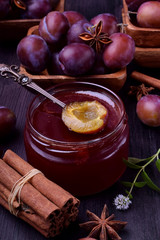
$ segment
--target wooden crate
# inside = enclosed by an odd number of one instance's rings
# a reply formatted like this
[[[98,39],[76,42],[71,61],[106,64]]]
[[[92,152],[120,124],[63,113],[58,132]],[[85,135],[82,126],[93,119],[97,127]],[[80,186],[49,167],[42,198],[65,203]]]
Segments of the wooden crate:
[[[160,66],[160,29],[150,28],[145,28],[139,27],[136,21],[136,15],[130,14],[129,15],[128,8],[128,7],[125,0],[123,0],[123,4],[122,15],[123,23],[126,24],[125,28],[125,32],[133,38],[136,46],[135,55],[134,59],[137,64],[143,67],[155,68],[159,68]]]
[[[160,29],[152,28],[143,28],[138,26],[136,20],[136,15],[134,14],[129,14],[128,11],[128,7],[125,0],[123,0],[123,4],[122,15],[123,23],[127,25],[125,28],[125,32],[131,36],[134,40],[137,47],[160,47]]]

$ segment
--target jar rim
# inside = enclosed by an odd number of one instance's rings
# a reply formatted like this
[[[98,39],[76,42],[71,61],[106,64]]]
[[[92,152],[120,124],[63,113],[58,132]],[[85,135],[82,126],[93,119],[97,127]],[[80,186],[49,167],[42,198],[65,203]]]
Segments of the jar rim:
[[[92,86],[103,90],[107,93],[111,95],[116,99],[120,107],[121,111],[121,116],[117,124],[113,130],[114,131],[112,131],[108,133],[103,136],[98,137],[94,139],[81,141],[69,142],[56,140],[45,136],[37,131],[34,127],[31,122],[31,117],[30,115],[32,106],[35,101],[40,95],[35,96],[31,102],[28,108],[27,115],[27,120],[29,125],[31,129],[33,134],[37,136],[43,141],[47,143],[49,143],[53,145],[57,145],[61,146],[62,145],[69,146],[84,145],[92,144],[96,143],[105,139],[109,139],[117,132],[121,129],[121,125],[123,124],[123,119],[124,119],[126,115],[125,108],[123,102],[119,96],[114,92],[106,87],[103,86],[95,83],[87,82],[76,81],[72,81],[70,82],[64,83],[60,83],[53,86],[46,91],[48,91],[52,90],[66,86],[72,85],[73,87],[73,84],[79,85],[83,85],[87,86],[92,87]]]

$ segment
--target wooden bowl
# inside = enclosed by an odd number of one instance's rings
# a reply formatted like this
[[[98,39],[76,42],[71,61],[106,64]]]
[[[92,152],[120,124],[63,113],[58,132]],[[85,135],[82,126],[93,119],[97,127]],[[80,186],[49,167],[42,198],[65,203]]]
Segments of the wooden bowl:
[[[15,19],[13,20],[0,20],[0,41],[15,41],[20,40],[24,37],[25,37],[27,33],[29,28],[38,24],[39,24],[40,20],[41,19]],[[64,0],[60,0],[59,4],[58,4],[54,10],[56,10],[62,12],[64,11]]]
[[[136,47],[134,60],[135,60],[136,63],[140,66],[150,68],[160,68],[160,48],[148,48]]]
[[[134,14],[129,14],[128,9],[128,7],[125,0],[123,0],[122,19],[124,24],[126,24],[125,28],[125,32],[133,38],[135,42],[136,47],[135,51],[135,55],[134,59],[136,63],[140,66],[150,68],[159,68],[160,66],[160,29],[150,28],[145,28],[139,27],[136,21],[136,15]]]
[[[148,48],[157,47],[155,48],[160,47],[160,27],[159,29],[155,28],[143,28],[138,26],[136,19],[136,15],[134,14],[129,14],[128,9],[128,7],[125,0],[123,0],[123,4],[122,15],[123,23],[127,25],[125,28],[125,32],[133,38],[137,47],[150,47]]]
[[[23,74],[27,75],[36,82],[37,82],[37,84],[49,86],[55,83],[59,83],[69,81],[84,81],[91,82],[95,83],[100,84],[116,92],[120,90],[123,86],[126,81],[127,75],[126,68],[121,69],[113,73],[111,73],[100,75],[89,75],[74,77],[66,75],[49,75],[47,70],[46,70],[39,75],[35,75],[29,74],[23,66],[21,66],[20,69],[20,73]],[[27,35],[36,34],[38,35],[38,25],[31,27],[28,31]]]
[[[29,74],[23,66],[21,66],[20,69],[20,73],[29,76],[29,78],[34,79],[32,80],[38,84],[46,86],[50,86],[54,84],[65,82],[78,81],[84,81],[88,82],[95,83],[102,85],[116,92],[118,92],[123,86],[125,82],[127,77],[126,68],[124,68],[114,73],[99,75],[90,75],[74,77],[66,75],[49,75],[47,71],[48,70],[46,70],[39,75],[35,75]]]

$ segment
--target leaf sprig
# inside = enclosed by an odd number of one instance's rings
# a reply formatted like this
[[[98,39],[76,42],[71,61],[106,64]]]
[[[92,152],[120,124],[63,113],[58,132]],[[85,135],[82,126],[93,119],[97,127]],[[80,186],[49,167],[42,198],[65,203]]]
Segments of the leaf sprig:
[[[132,183],[131,182],[123,181],[122,180],[122,184],[126,187],[130,187],[130,191],[126,190],[127,196],[128,197],[131,199],[133,198],[132,193],[133,188],[136,187],[141,188],[145,186],[146,185],[152,189],[158,192],[160,192],[160,188],[153,182],[149,176],[146,171],[146,167],[150,165],[151,163],[155,162],[156,167],[160,173],[160,160],[159,156],[160,152],[160,149],[158,149],[157,153],[150,157],[143,159],[136,158],[130,157],[126,161],[124,158],[124,163],[130,168],[138,170],[138,171]],[[138,179],[141,175],[142,181],[138,181]]]

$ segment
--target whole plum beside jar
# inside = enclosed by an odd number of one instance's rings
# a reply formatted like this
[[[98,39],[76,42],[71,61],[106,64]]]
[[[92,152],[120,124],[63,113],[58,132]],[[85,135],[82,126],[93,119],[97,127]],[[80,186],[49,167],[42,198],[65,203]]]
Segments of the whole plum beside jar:
[[[49,48],[48,48],[47,44],[44,40],[44,39],[37,35],[29,35],[31,36],[24,37],[19,43],[17,47],[17,55],[22,65],[29,71],[35,73],[39,73],[45,69],[49,60],[50,56]]]
[[[148,1],[144,3],[138,8],[137,16],[137,20],[138,24],[140,27],[149,28],[160,28],[160,2],[156,1]]]
[[[135,43],[133,39],[128,35],[124,33],[115,33],[111,35],[110,38],[113,41],[108,45],[106,46],[103,55],[103,59],[106,66],[111,69],[118,69],[122,68],[126,66],[131,62],[134,57],[135,49]]]
[[[16,117],[13,111],[8,108],[4,106],[0,106],[0,139],[4,137],[7,137],[11,132],[14,128],[16,124]]]
[[[68,75],[73,75],[73,76],[85,74],[91,69],[95,61],[95,53],[93,49],[87,45],[82,43],[73,43],[66,46],[60,51],[59,56],[59,60],[61,64],[61,67],[64,73]]]
[[[86,20],[86,18],[80,13],[76,11],[64,11],[63,13],[68,20],[68,21],[71,27],[74,23],[75,23],[81,20]]]
[[[156,127],[160,126],[160,96],[156,95],[148,94],[150,95],[143,96],[138,102],[136,108],[136,112],[138,116],[139,119],[145,124],[149,126]]]
[[[79,43],[84,43],[84,39],[83,41],[79,36],[81,33],[86,32],[89,30],[86,28],[91,27],[93,26],[86,20],[81,20],[72,25],[68,31],[67,36],[67,40],[68,44],[76,42]]]
[[[100,14],[92,18],[90,21],[91,24],[96,25],[101,21],[103,22],[102,32],[104,33],[108,33],[109,36],[114,33],[118,32],[118,29],[117,24],[118,24],[117,20],[115,16],[109,13],[104,13]]]
[[[0,19],[4,19],[7,15],[8,14],[10,9],[10,5],[9,0],[0,0]]]
[[[57,11],[53,11],[49,13],[40,21],[39,28],[39,33],[42,38],[44,38],[45,41],[50,44],[55,44],[59,42],[62,37],[66,34],[69,28],[69,23],[66,17],[61,13]]]

